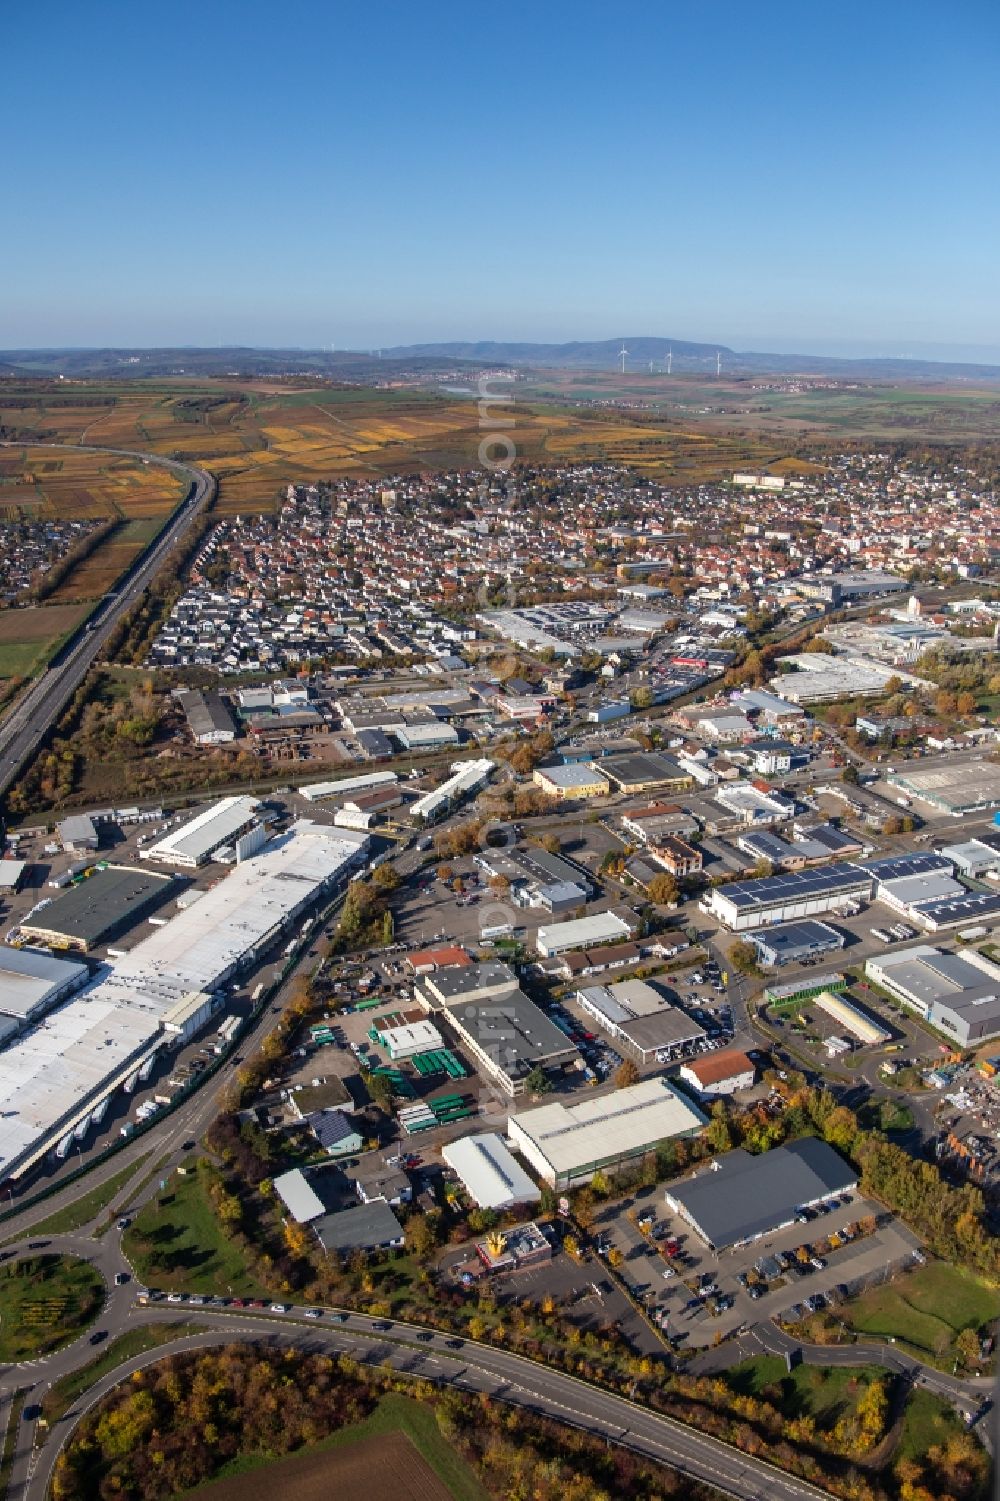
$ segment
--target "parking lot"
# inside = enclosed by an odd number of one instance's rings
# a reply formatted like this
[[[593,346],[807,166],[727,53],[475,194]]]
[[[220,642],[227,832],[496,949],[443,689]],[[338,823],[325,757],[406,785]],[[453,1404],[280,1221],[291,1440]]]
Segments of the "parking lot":
[[[619,1272],[671,1337],[693,1347],[711,1344],[745,1324],[780,1316],[801,1316],[826,1306],[837,1288],[882,1276],[888,1267],[909,1261],[919,1242],[877,1205],[858,1196],[840,1197],[835,1206],[747,1245],[717,1253],[704,1244],[682,1218],[669,1212],[661,1189],[644,1191],[632,1201],[606,1208],[595,1220],[594,1232],[605,1255],[614,1247],[622,1256]],[[879,1223],[869,1235],[856,1227],[870,1218]]]

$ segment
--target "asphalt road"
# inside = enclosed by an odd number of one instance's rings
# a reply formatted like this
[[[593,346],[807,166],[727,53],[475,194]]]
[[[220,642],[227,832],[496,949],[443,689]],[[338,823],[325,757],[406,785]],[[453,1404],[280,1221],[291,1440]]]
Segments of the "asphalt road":
[[[162,1306],[106,1309],[102,1324],[111,1339],[132,1327],[194,1317],[208,1326],[204,1332],[162,1345],[126,1362],[101,1379],[48,1433],[32,1421],[21,1421],[8,1491],[10,1501],[43,1501],[59,1451],[84,1413],[126,1376],[176,1350],[205,1347],[242,1340],[297,1346],[303,1350],[346,1353],[373,1366],[386,1362],[409,1375],[492,1397],[583,1429],[747,1501],[804,1501],[827,1493],[682,1424],[526,1358],[469,1341],[454,1350],[447,1335],[396,1322],[385,1330],[374,1328],[371,1318],[353,1313],[337,1326],[306,1323],[301,1309],[282,1314],[236,1310],[227,1313]],[[12,1385],[23,1388],[37,1375],[25,1401],[38,1402],[48,1384],[94,1355],[86,1337],[36,1370],[5,1371],[0,1379],[6,1407]]]
[[[43,444],[35,446],[125,456],[162,466],[189,480],[191,488],[187,498],[175,511],[161,535],[139,559],[93,619],[91,628],[84,627],[56,664],[47,669],[15,703],[0,724],[0,796],[9,787],[66,706],[124,612],[134,604],[163,561],[215,491],[215,478],[205,470],[154,455],[85,445]]]

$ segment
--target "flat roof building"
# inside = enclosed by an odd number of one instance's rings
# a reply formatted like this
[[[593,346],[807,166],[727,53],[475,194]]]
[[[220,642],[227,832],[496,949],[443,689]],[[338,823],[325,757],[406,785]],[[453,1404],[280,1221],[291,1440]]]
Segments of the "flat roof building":
[[[179,890],[172,877],[124,866],[109,866],[62,890],[46,907],[21,923],[20,933],[55,948],[86,952],[108,942],[134,926]]]
[[[540,1190],[509,1150],[500,1136],[494,1132],[459,1138],[442,1147],[442,1158],[458,1175],[470,1196],[479,1207],[497,1210],[509,1209],[516,1204],[538,1203],[541,1196]]]
[[[311,1187],[301,1169],[293,1169],[274,1178],[273,1187],[290,1218],[297,1223],[308,1223],[320,1217],[326,1212],[324,1203]]]
[[[816,1204],[830,1196],[853,1191],[858,1182],[856,1171],[828,1144],[812,1137],[756,1155],[737,1149],[716,1157],[692,1178],[670,1186],[666,1194],[667,1206],[680,1215],[709,1246],[717,1251],[750,1242],[793,1223],[800,1210]]]
[[[590,798],[609,795],[610,787],[608,779],[594,766],[588,763],[574,763],[535,768],[532,779],[546,795],[561,799]]]
[[[207,1018],[222,986],[245,966],[253,964],[288,932],[290,925],[316,900],[333,891],[363,859],[368,840],[345,831],[300,820],[260,853],[241,863],[202,896],[114,962],[100,982],[49,1013],[41,1026],[31,1028],[0,1053],[0,1177],[18,1176],[81,1121],[163,1043],[169,1031],[191,1036]]]
[[[985,809],[1000,807],[1000,764],[987,761],[957,762],[949,757],[929,762],[922,762],[919,766],[887,774],[887,781],[908,795],[944,812],[954,815]]]
[[[578,1051],[565,1034],[517,987],[500,994],[481,999],[450,1002],[442,1014],[453,1027],[467,1050],[473,1055],[480,1070],[510,1097],[525,1092],[527,1075],[536,1067],[552,1071],[579,1060]]]
[[[258,824],[257,812],[260,806],[258,799],[245,796],[231,796],[208,806],[179,828],[140,852],[143,859],[153,860],[183,868],[196,868],[210,860],[223,846],[230,846]]]
[[[870,979],[916,1011],[930,1023],[954,1038],[960,1047],[973,1047],[1000,1034],[1000,967],[972,948],[952,952],[925,944],[875,956],[866,961],[865,972]]]
[[[232,742],[236,737],[235,724],[229,711],[218,692],[193,689],[180,692],[177,696],[178,703],[185,714],[192,737],[197,744],[214,745]]]
[[[850,863],[841,863],[815,869],[738,882],[715,888],[704,899],[703,908],[732,931],[744,932],[762,925],[787,921],[835,910],[853,899],[869,900],[872,892],[873,878],[863,866]]]
[[[800,964],[844,947],[845,937],[834,928],[815,919],[748,932],[747,938],[756,948],[760,962],[766,966],[777,967],[791,963]]]
[[[641,1063],[650,1063],[660,1054],[669,1054],[671,1050],[705,1037],[704,1029],[673,1004],[657,985],[641,980],[628,980],[607,986],[594,986],[577,991],[577,999],[583,1010],[595,1020],[601,1028],[621,1044]]]
[[[24,1023],[32,1021],[71,994],[90,979],[90,971],[85,964],[52,956],[34,949],[0,946],[0,1013]]]
[[[657,1077],[600,1097],[592,1095],[576,1104],[553,1102],[508,1118],[508,1135],[514,1146],[548,1184],[558,1190],[589,1181],[598,1170],[615,1171],[653,1150],[663,1139],[696,1134],[706,1124],[706,1116],[665,1078]]]
[[[693,785],[693,776],[669,756],[654,752],[641,752],[628,755],[611,755],[602,760],[602,770],[613,781],[620,792],[633,794],[655,789],[674,792],[690,789]]]
[[[844,995],[824,991],[814,999],[813,1004],[866,1046],[876,1046],[889,1040],[892,1032]]]
[[[69,851],[96,851],[99,846],[99,833],[95,820],[87,814],[68,816],[59,822],[56,830],[63,848]]]
[[[632,928],[624,919],[610,911],[538,928],[536,936],[536,948],[540,955],[550,958],[571,949],[589,949],[605,943],[630,937]]]

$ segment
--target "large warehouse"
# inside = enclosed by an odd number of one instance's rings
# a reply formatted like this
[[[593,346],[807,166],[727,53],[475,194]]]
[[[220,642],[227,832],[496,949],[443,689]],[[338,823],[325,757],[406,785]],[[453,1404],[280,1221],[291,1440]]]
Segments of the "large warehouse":
[[[57,949],[71,949],[86,952],[110,941],[133,927],[178,890],[173,877],[125,866],[108,866],[66,888],[46,906],[19,925],[22,935]]]
[[[667,996],[654,984],[634,978],[607,986],[593,986],[577,991],[576,998],[582,1009],[641,1063],[651,1063],[659,1054],[705,1037],[705,1029],[671,1003]]]
[[[667,1191],[665,1200],[672,1211],[680,1215],[711,1248],[718,1251],[757,1239],[793,1223],[798,1212],[837,1194],[853,1192],[858,1182],[856,1171],[828,1144],[812,1137],[756,1155],[738,1149],[713,1158],[710,1165]]]
[[[515,1205],[537,1203],[541,1196],[540,1190],[510,1152],[497,1133],[484,1133],[465,1137],[446,1144],[442,1149],[442,1158],[459,1177],[470,1196],[479,1207],[498,1211],[509,1209]]]
[[[854,899],[869,900],[872,888],[872,877],[863,866],[851,863],[842,863],[820,868],[731,883],[711,890],[701,904],[704,910],[733,932],[745,932],[765,924],[786,922],[835,910]]]
[[[693,777],[671,757],[657,752],[638,752],[634,754],[612,755],[602,759],[602,769],[622,793],[635,794],[654,789],[670,792],[677,792],[690,789],[693,785]]]
[[[536,947],[539,954],[547,958],[575,949],[589,949],[630,937],[632,929],[629,923],[615,913],[605,912],[556,924],[538,927],[536,938]]]
[[[214,803],[162,839],[142,850],[141,857],[177,867],[194,869],[207,862],[226,846],[235,847],[236,841],[258,827],[259,801],[249,796],[232,796]]]
[[[300,821],[258,855],[243,862],[195,902],[135,946],[98,984],[71,999],[0,1052],[0,1177],[18,1176],[87,1117],[163,1043],[164,1033],[191,1034],[208,1018],[217,992],[242,966],[256,961],[318,897],[333,890],[363,860],[368,841],[359,834]]]
[[[0,1014],[14,1018],[22,1023],[33,1021],[82,987],[90,977],[90,971],[85,963],[57,957],[35,949],[0,946]]]
[[[524,1092],[527,1076],[536,1066],[546,1070],[557,1070],[579,1061],[579,1053],[567,1036],[517,986],[487,999],[455,1001],[448,1004],[443,1015],[451,1024],[466,1049],[473,1055],[480,1070],[508,1095],[513,1097]]]
[[[508,1118],[508,1135],[513,1145],[551,1187],[561,1190],[590,1180],[598,1170],[615,1171],[650,1152],[664,1139],[695,1135],[706,1123],[706,1117],[664,1077],[656,1077],[599,1097],[591,1095],[578,1103],[553,1102]]]
[[[927,945],[919,945],[873,957],[866,961],[865,973],[873,982],[916,1011],[934,1026],[953,1037],[961,1047],[973,1047],[1000,1034],[1000,967],[970,947],[957,954]]]
[[[957,762],[949,757],[931,762],[922,762],[918,768],[902,770],[888,775],[887,781],[905,793],[948,814],[957,815],[979,810],[1000,807],[1000,765],[989,761]]]

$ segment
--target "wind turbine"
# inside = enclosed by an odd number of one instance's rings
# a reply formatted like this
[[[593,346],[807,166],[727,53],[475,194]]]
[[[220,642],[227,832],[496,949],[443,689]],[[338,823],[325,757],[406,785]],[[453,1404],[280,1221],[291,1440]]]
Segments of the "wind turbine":
[[[666,373],[670,376],[672,367],[672,346],[668,351]]]
[[[717,378],[721,373],[721,352],[717,350]]]
[[[623,342],[622,348],[619,353],[619,357],[621,360],[621,372],[624,376],[625,370],[625,363],[628,352]]]

